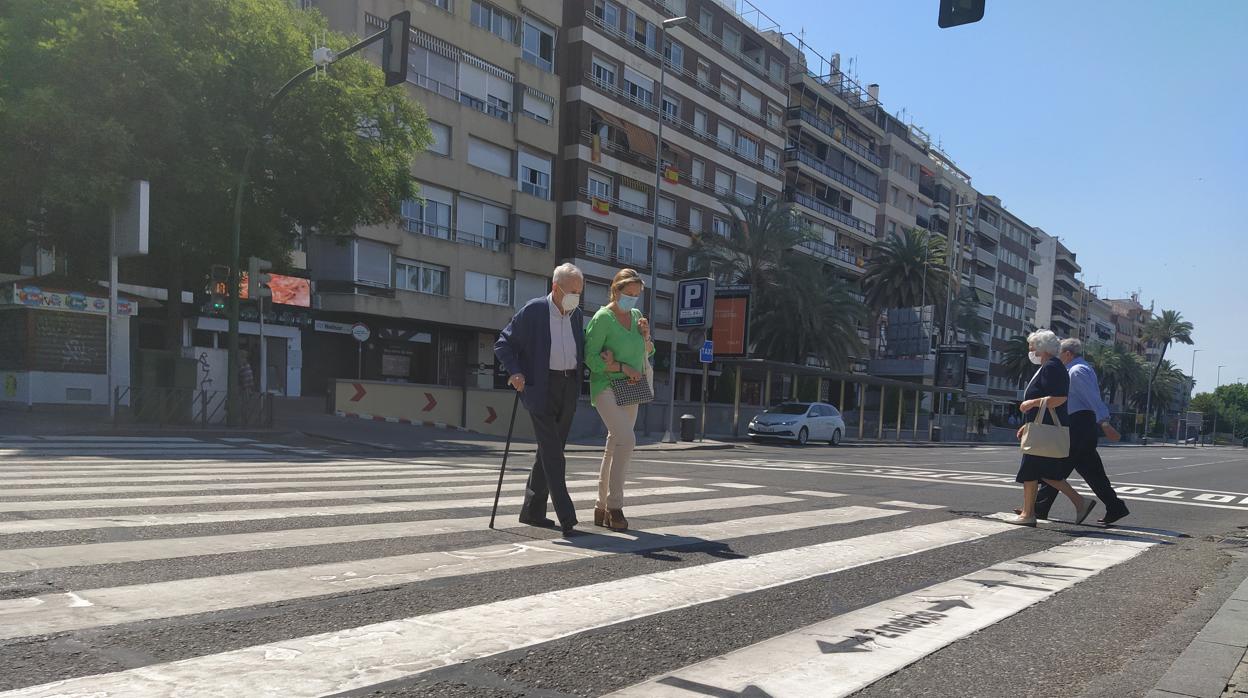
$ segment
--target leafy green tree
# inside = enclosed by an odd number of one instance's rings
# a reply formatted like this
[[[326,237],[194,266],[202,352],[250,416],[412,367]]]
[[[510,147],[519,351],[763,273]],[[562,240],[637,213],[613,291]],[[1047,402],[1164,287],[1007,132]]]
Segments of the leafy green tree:
[[[5,3],[0,18],[0,166],[0,249],[15,250],[33,242],[68,255],[75,276],[104,277],[109,205],[116,203],[129,179],[151,181],[151,258],[128,261],[126,279],[168,287],[171,317],[180,317],[180,290],[197,287],[212,263],[228,263],[234,194],[247,145],[258,142],[244,201],[242,252],[284,263],[300,230],[332,235],[396,219],[402,199],[415,195],[410,163],[430,139],[422,108],[401,89],[385,88],[381,70],[362,56],[347,58],[294,90],[270,120],[266,112],[266,99],[294,74],[307,67],[318,36],[333,49],[346,48],[355,38],[329,32],[321,15],[296,9],[286,0],[47,0]]]

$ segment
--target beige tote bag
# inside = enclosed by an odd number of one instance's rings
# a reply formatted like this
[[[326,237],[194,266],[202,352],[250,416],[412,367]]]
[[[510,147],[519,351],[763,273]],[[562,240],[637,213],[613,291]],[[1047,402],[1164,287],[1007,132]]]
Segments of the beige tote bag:
[[[1047,398],[1041,400],[1041,404],[1033,421],[1024,424],[1020,450],[1026,455],[1054,458],[1065,458],[1069,456],[1070,446],[1069,427],[1061,425],[1054,408],[1048,406]],[[1052,416],[1053,425],[1043,423],[1043,416],[1046,411]]]

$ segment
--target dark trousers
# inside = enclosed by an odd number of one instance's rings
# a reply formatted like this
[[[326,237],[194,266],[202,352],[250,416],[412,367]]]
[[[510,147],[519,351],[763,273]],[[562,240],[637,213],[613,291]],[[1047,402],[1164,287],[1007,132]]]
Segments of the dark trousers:
[[[1116,494],[1105,471],[1103,463],[1097,451],[1099,428],[1093,412],[1088,409],[1069,414],[1071,446],[1066,473],[1068,478],[1071,471],[1077,471],[1105,507],[1106,515],[1111,516],[1126,512],[1127,506]],[[1042,481],[1037,495],[1036,506],[1036,517],[1046,518],[1060,492]]]
[[[571,374],[551,371],[549,375],[549,389],[545,409],[530,412],[538,447],[536,458],[528,480],[524,502],[520,515],[521,520],[535,521],[546,517],[548,497],[561,524],[566,525],[576,523],[576,513],[566,485],[566,461],[564,452],[580,393],[580,371],[575,371]]]

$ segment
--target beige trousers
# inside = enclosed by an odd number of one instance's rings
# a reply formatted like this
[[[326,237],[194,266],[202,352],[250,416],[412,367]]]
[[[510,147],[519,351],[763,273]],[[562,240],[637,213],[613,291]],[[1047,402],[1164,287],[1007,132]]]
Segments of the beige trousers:
[[[608,431],[601,467],[597,504],[598,508],[621,509],[623,505],[623,489],[628,467],[636,444],[634,429],[638,411],[638,405],[620,406],[616,404],[613,392],[608,388],[599,393],[595,401],[598,412]]]

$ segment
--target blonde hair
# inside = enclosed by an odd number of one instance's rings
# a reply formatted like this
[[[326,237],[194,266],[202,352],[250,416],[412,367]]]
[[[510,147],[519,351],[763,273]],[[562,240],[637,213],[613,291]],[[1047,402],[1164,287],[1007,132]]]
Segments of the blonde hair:
[[[641,284],[644,290],[645,283],[638,271],[631,268],[623,268],[617,273],[613,279],[609,289],[609,302],[613,302],[617,300],[624,289],[633,284]]]

